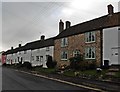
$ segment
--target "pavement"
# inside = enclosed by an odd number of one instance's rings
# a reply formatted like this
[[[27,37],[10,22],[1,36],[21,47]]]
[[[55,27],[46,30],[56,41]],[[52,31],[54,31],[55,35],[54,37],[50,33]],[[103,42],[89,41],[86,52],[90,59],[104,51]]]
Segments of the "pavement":
[[[66,81],[66,84],[64,80],[62,83],[62,80],[56,80],[53,78],[49,79],[51,78],[40,75],[42,76],[39,75],[39,77],[37,74],[27,73],[29,72],[20,71],[8,68],[2,68],[2,92],[7,92],[5,91],[10,92],[8,91],[13,92],[17,92],[15,91],[19,92],[17,91],[22,92],[27,92],[25,91],[31,92],[32,89],[32,92],[36,91],[45,90],[52,90],[52,92],[57,91],[67,92],[67,89],[70,92],[72,91],[75,92],[79,90],[81,92],[94,92],[99,91],[101,90],[96,90],[90,89],[88,86],[88,88],[82,85],[79,86],[73,83],[69,83],[69,82],[67,83]]]

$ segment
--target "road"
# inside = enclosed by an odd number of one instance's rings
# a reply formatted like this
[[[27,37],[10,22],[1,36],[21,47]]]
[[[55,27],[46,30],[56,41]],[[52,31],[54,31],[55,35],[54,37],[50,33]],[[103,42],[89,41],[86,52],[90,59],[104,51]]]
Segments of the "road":
[[[75,90],[88,91],[88,89],[86,89],[74,86],[67,84],[62,83],[55,81],[39,77],[32,75],[19,72],[12,69],[6,68],[2,68],[2,90]]]

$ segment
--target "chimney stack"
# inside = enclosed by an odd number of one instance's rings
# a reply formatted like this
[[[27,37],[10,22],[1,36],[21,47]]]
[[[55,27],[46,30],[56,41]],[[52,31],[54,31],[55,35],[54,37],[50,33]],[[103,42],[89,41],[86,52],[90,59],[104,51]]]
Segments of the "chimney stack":
[[[114,13],[114,7],[110,4],[106,7],[108,7],[108,14],[111,15]]]
[[[66,29],[67,29],[71,26],[71,22],[70,21],[66,21]]]
[[[19,44],[19,47],[21,47],[21,44]]]
[[[11,50],[13,50],[13,47],[11,47]]]
[[[64,29],[64,22],[63,24],[62,20],[60,20],[59,25],[59,33],[61,33]]]
[[[43,34],[41,37],[41,40],[44,40],[45,38],[45,36]]]

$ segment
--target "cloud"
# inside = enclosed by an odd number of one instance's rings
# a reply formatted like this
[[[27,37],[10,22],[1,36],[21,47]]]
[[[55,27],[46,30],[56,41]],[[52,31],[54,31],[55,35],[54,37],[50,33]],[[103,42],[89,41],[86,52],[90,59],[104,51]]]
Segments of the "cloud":
[[[102,16],[106,14],[107,14],[107,5],[111,3],[115,8],[115,13],[118,9],[118,2],[115,2],[108,0],[108,2],[102,2],[104,1],[98,2],[93,1],[95,0],[90,0],[86,2],[86,0],[85,1],[77,0],[81,2],[78,2],[74,0],[73,1],[69,0],[72,2],[3,2],[2,5],[2,28],[2,38],[3,50],[7,50],[8,49],[12,46],[17,47],[21,40],[22,42],[22,44],[36,40],[40,39],[40,37],[43,33],[47,38],[57,35],[59,31],[58,30],[58,23],[61,18],[64,22],[67,20],[71,21],[73,26],[74,25],[94,18]],[[76,3],[73,3],[74,2]]]

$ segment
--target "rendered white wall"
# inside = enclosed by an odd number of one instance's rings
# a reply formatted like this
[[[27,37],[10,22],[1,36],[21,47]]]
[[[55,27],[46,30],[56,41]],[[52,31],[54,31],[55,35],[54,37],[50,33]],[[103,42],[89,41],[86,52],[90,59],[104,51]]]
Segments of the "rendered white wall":
[[[113,61],[112,61],[111,57],[112,53],[112,49],[110,48],[117,47],[118,47],[118,27],[113,27],[111,28],[107,28],[103,30],[103,62],[105,60],[109,60],[110,61],[110,65],[113,64],[117,64]]]

